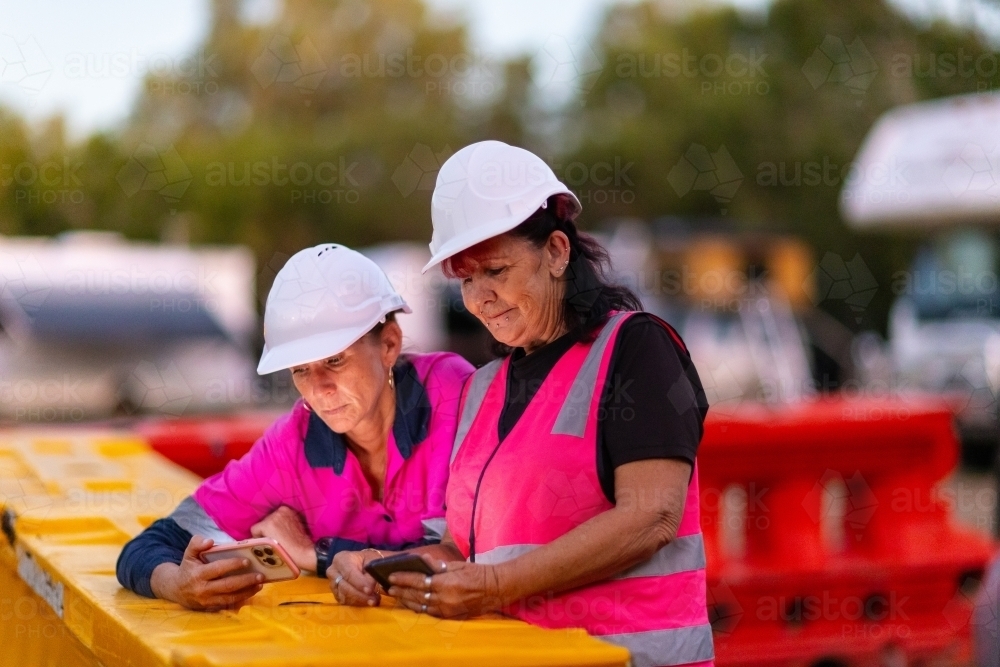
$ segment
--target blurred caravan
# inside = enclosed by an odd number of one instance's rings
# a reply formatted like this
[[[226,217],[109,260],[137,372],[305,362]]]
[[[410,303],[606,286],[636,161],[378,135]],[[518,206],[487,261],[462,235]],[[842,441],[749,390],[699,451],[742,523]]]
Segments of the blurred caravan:
[[[892,287],[895,298],[888,323],[888,353],[898,387],[949,395],[954,405],[967,458],[985,464],[997,440],[997,395],[1000,385],[1000,188],[1000,93],[958,96],[899,107],[885,114],[871,129],[858,154],[840,200],[842,214],[856,229],[909,234],[919,239],[919,246],[907,271],[894,274]]]
[[[77,421],[140,413],[175,415],[248,407],[255,380],[253,349],[256,326],[254,258],[245,247],[187,247],[127,241],[113,232],[74,232],[53,238],[0,237],[0,418],[21,423]]]

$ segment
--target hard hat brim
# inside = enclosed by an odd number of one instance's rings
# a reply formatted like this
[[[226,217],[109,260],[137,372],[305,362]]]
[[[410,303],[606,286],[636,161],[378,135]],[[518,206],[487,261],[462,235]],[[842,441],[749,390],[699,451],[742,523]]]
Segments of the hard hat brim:
[[[353,329],[346,331],[332,331],[290,341],[272,348],[265,344],[257,370],[258,375],[265,375],[296,366],[321,360],[340,353],[359,340],[380,322],[390,312],[401,311],[406,314],[412,314],[412,309],[404,302],[402,306],[383,312],[366,327],[362,329]]]
[[[560,183],[558,186],[538,197],[538,202],[525,217],[513,216],[506,219],[497,221],[483,228],[473,229],[452,239],[438,250],[420,272],[425,273],[434,267],[457,254],[480,243],[510,231],[522,223],[536,211],[550,197],[557,194],[565,194],[571,197],[576,207],[574,218],[582,211],[582,205],[574,193]]]

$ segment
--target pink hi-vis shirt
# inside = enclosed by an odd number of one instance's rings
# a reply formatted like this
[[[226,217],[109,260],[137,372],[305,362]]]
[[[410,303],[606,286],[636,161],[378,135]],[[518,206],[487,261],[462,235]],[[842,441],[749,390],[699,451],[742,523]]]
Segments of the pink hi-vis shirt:
[[[419,540],[425,535],[423,521],[443,518],[450,455],[456,431],[461,390],[473,367],[461,357],[452,353],[410,354],[393,368],[397,395],[396,415],[388,443],[388,461],[383,500],[375,499],[359,463],[342,436],[333,432],[300,399],[289,413],[277,420],[241,459],[230,462],[223,471],[205,480],[192,497],[223,531],[236,540],[249,538],[251,527],[283,504],[302,514],[312,538],[334,537],[373,544],[395,545]]]

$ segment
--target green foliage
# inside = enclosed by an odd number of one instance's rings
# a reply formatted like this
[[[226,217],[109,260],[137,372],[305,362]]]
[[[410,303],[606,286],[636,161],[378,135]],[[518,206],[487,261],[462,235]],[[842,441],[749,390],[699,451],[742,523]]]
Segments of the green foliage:
[[[607,15],[597,40],[605,55],[605,69],[585,98],[580,145],[567,160],[590,165],[615,161],[630,165],[630,182],[614,186],[634,191],[634,204],[625,197],[600,196],[601,187],[592,183],[587,217],[591,222],[622,215],[724,218],[733,229],[768,230],[797,234],[813,245],[817,260],[829,251],[849,260],[859,252],[881,287],[860,324],[846,307],[838,315],[853,328],[885,327],[892,271],[905,269],[914,236],[859,233],[845,225],[838,212],[838,197],[856,152],[874,121],[891,107],[924,99],[1000,88],[997,57],[977,36],[941,22],[922,29],[886,3],[856,0],[832,3],[815,0],[783,0],[772,5],[766,17],[743,16],[730,8],[715,8],[681,17],[662,16],[654,3],[613,7]],[[670,181],[671,170],[696,143],[713,155],[723,146],[742,177],[735,192],[715,196],[708,182]],[[823,57],[840,45],[852,54],[849,69],[839,70]]]

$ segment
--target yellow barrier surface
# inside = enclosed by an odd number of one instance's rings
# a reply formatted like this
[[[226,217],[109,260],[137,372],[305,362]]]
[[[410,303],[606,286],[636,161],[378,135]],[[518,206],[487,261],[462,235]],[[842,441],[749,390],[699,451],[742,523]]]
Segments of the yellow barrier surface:
[[[143,598],[121,588],[115,577],[115,563],[123,545],[152,521],[167,514],[194,489],[200,479],[151,451],[143,441],[124,433],[71,430],[46,432],[18,430],[0,433],[0,505],[3,509],[5,538],[0,538],[0,664],[9,665],[68,667],[72,665],[201,667],[238,665],[267,667],[337,665],[582,665],[627,665],[628,651],[590,637],[582,630],[545,630],[511,619],[441,620],[395,607],[387,597],[379,609],[338,606],[325,581],[309,575],[292,582],[271,584],[238,610],[209,613],[188,611],[173,603]]]

